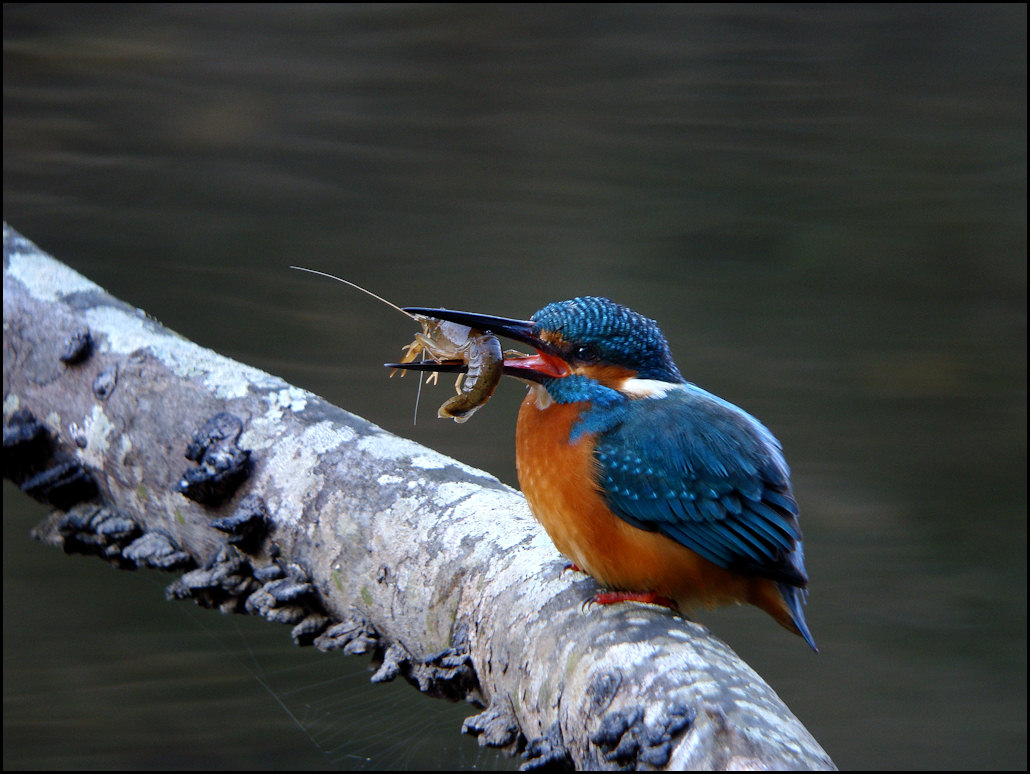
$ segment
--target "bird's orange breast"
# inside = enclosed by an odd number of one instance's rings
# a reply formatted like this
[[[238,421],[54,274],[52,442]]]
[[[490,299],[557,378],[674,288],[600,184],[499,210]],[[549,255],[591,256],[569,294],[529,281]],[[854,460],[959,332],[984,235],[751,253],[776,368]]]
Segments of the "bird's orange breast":
[[[741,575],[719,567],[669,537],[635,527],[611,512],[598,486],[598,464],[594,455],[595,436],[586,433],[570,444],[570,431],[587,403],[558,404],[549,402],[540,385],[534,386],[520,408],[516,436],[518,480],[533,512],[560,551],[598,581],[614,589],[652,592],[675,600],[682,606],[709,606],[747,601],[764,609],[792,630],[785,604],[770,580]]]

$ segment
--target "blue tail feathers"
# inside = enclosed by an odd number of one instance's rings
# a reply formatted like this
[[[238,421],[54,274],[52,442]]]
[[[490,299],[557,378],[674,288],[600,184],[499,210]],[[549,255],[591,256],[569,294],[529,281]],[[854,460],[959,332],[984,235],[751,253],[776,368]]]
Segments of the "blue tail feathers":
[[[778,583],[778,587],[788,607],[793,622],[800,634],[813,651],[819,652],[805,619],[804,608],[807,592],[803,589],[783,583]]]

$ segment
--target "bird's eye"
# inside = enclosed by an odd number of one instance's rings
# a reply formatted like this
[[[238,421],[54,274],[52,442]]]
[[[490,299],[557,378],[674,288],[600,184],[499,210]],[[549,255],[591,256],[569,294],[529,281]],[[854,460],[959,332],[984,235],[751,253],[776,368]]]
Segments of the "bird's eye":
[[[581,362],[591,363],[600,360],[600,352],[594,345],[588,344],[576,348],[574,352],[575,359]]]

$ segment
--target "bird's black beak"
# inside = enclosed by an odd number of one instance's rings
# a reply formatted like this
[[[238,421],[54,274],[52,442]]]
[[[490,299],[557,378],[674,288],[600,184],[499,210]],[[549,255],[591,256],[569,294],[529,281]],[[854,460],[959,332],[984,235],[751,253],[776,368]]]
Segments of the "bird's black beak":
[[[540,381],[544,379],[567,376],[570,370],[560,351],[534,333],[535,323],[531,320],[522,320],[440,308],[407,307],[402,310],[414,316],[443,320],[465,326],[479,333],[489,333],[528,345],[535,350],[535,355],[507,357],[503,360],[504,374],[533,381]],[[425,371],[462,372],[467,370],[466,364],[456,360],[441,361],[425,360],[406,363],[389,363],[386,367]]]

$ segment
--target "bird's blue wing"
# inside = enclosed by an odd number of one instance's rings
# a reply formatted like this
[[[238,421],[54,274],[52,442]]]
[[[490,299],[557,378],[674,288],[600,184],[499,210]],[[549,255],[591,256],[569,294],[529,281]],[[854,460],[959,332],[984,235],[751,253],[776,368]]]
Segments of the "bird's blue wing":
[[[633,400],[622,414],[622,421],[598,435],[595,454],[600,468],[600,485],[613,512],[636,527],[663,533],[721,567],[735,569],[803,588],[807,583],[801,551],[798,509],[791,490],[788,468],[778,442],[766,428],[741,409],[693,385],[685,384],[660,397]]]

